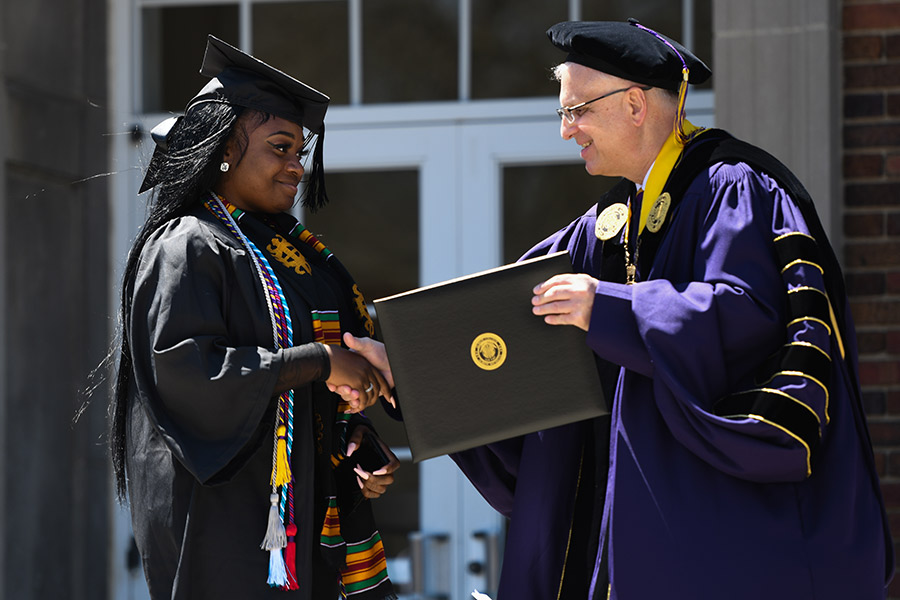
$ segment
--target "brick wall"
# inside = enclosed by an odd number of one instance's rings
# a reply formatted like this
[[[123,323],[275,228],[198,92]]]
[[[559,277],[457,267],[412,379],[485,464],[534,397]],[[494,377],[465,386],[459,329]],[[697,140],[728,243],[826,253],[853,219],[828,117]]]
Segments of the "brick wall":
[[[852,311],[858,329],[861,384],[884,495],[895,539],[900,541],[900,0],[843,0],[842,11],[844,88],[844,145],[843,164],[844,186],[844,257],[845,273]],[[900,579],[898,575],[891,584],[890,598],[900,598]]]

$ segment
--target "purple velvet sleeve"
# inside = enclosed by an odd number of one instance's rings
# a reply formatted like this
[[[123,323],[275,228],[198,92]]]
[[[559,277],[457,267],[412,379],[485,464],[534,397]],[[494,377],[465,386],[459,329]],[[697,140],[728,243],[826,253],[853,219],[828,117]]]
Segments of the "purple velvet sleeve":
[[[518,437],[450,455],[453,460],[492,507],[507,518],[511,517],[513,510],[517,476],[524,437]]]
[[[629,369],[617,399],[626,402],[654,402],[674,437],[712,466],[739,477],[754,480],[777,481],[802,479],[809,474],[809,449],[793,433],[756,418],[715,415],[713,404],[724,396],[750,386],[755,369],[785,342],[785,285],[773,246],[774,237],[789,231],[806,231],[805,223],[791,200],[773,181],[741,164],[715,168],[708,179],[702,176],[689,188],[654,263],[653,270],[633,286],[601,282],[598,288],[588,338],[589,345],[599,356]],[[652,378],[649,386],[639,378]],[[645,398],[634,392],[645,389]]]

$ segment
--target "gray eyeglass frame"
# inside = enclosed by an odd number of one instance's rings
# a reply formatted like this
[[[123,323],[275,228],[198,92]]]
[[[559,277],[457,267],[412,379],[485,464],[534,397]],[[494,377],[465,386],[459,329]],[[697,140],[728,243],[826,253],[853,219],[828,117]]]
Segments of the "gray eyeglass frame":
[[[579,115],[575,115],[574,111],[582,108],[592,103],[603,99],[618,93],[624,92],[636,87],[644,91],[650,90],[652,86],[642,86],[634,85],[612,91],[591,100],[586,101],[570,107],[563,106],[555,110],[560,119],[564,119],[571,125]]]

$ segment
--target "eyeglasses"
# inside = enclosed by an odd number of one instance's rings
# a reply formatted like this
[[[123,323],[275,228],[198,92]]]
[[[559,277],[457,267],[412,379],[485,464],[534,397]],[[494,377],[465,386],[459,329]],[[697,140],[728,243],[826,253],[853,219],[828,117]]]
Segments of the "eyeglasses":
[[[651,89],[651,86],[639,87],[641,86],[631,86],[615,90],[593,99],[570,107],[563,107],[556,109],[556,111],[560,118],[565,118],[568,123],[574,123],[575,119],[583,114],[583,108],[589,104],[603,99],[618,93],[624,92],[636,87],[644,91]]]

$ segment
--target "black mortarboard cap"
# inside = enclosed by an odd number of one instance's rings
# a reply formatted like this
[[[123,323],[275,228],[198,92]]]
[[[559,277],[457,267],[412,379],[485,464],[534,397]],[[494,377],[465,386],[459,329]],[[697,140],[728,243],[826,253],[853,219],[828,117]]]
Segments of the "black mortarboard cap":
[[[231,103],[274,115],[299,124],[314,133],[320,133],[330,98],[302,82],[209,34],[205,54],[200,73],[213,79],[188,103],[188,107],[211,97],[217,93],[224,95]]]
[[[683,69],[689,69],[688,83],[701,84],[710,77],[711,71],[702,61],[676,41],[640,25],[636,20],[630,18],[628,22],[596,21],[574,21],[558,23],[547,30],[547,35],[555,46],[568,53],[566,62],[573,62],[630,81],[677,92],[683,79]]]
[[[315,211],[327,202],[322,164],[324,129],[324,120],[330,97],[210,34],[200,72],[211,79],[187,105],[185,113],[193,106],[205,102],[222,102],[222,96],[228,103],[267,113],[299,124],[317,136],[303,204]],[[151,131],[156,147],[139,192],[147,191],[159,182],[163,157],[167,150],[167,139],[182,117],[168,118]]]
[[[325,189],[325,176],[322,161],[325,132],[325,112],[328,108],[329,97],[302,82],[210,34],[199,73],[212,78],[187,105],[186,112],[193,106],[206,102],[222,102],[223,96],[228,103],[264,112],[300,124],[317,137],[312,155],[312,164],[304,192],[303,205],[315,212],[329,201]],[[138,194],[142,193],[157,185],[164,176],[165,157],[168,152],[168,139],[183,117],[169,117],[153,129],[151,135],[156,145]]]

